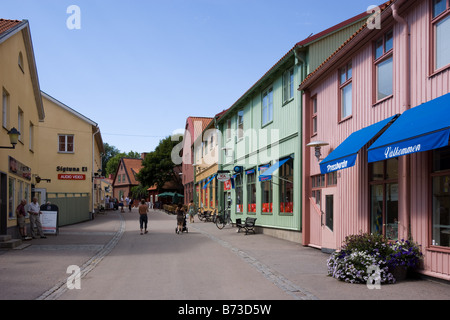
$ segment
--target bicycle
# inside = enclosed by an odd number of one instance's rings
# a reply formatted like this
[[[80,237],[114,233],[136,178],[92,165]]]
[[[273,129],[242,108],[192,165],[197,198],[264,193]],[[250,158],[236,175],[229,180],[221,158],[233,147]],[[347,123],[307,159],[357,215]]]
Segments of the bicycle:
[[[216,218],[216,221],[215,221],[217,228],[221,230],[228,224],[232,225],[232,222],[229,211],[229,208],[226,209],[221,211],[220,211]]]

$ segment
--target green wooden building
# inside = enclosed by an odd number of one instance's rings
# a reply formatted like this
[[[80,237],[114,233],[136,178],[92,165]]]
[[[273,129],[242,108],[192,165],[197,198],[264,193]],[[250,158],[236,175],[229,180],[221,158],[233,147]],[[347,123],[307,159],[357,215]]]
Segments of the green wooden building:
[[[240,219],[244,221],[248,217],[255,217],[259,231],[277,237],[301,243],[302,219],[302,117],[302,95],[297,89],[310,70],[314,70],[358,30],[368,19],[368,13],[363,13],[299,42],[229,108],[217,121],[216,127],[221,133],[221,146],[219,152],[219,171],[229,171],[232,177],[230,183],[217,182],[217,193],[219,210],[223,210],[231,201],[230,212],[232,220]]]

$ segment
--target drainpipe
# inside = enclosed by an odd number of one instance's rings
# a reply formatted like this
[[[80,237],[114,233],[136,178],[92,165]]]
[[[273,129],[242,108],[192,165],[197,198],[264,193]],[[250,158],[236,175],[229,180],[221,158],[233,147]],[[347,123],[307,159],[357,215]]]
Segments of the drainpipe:
[[[95,184],[94,183],[95,174],[94,170],[95,162],[95,136],[100,132],[100,128],[97,128],[97,131],[93,134],[92,139],[92,216],[94,217],[95,208],[94,199],[95,188],[94,187]]]
[[[404,54],[403,59],[398,59],[398,61],[403,61],[403,66],[400,68],[401,86],[403,92],[402,103],[402,113],[410,109],[410,94],[411,90],[410,73],[410,35],[408,23],[398,12],[398,8],[405,2],[403,1],[392,3],[392,16],[402,27],[401,35],[404,48]],[[402,208],[403,208],[400,212],[405,219],[405,227],[408,238],[411,238],[411,206],[410,202],[412,195],[410,186],[411,178],[410,180],[411,173],[410,154],[404,157],[400,157],[400,162],[401,170],[398,171],[401,173],[399,184],[399,190],[404,190],[399,197],[403,203]],[[399,235],[399,237],[404,237],[404,235]]]

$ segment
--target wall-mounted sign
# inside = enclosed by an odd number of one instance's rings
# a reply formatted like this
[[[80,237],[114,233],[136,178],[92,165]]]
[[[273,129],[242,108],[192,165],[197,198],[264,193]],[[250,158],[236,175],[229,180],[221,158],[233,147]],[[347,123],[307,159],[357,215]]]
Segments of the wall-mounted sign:
[[[10,172],[27,180],[31,180],[31,168],[28,167],[21,163],[21,162],[10,156],[9,157],[9,172]]]
[[[59,174],[58,176],[58,180],[86,180],[86,175],[80,174]]]
[[[64,172],[62,173],[69,172],[87,172],[88,170],[88,168],[86,167],[69,167],[57,166],[56,171],[59,172]]]

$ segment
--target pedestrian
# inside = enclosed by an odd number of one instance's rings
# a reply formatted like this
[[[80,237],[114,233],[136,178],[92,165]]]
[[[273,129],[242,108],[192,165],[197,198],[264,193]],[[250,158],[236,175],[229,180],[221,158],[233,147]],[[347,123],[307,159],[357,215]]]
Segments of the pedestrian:
[[[129,209],[130,213],[132,210],[133,202],[134,200],[130,198],[129,201],[129,205],[128,203]]]
[[[191,200],[188,206],[188,210],[190,219],[190,223],[194,223],[194,214],[195,216],[194,204],[193,200]]]
[[[16,213],[18,226],[19,228],[19,232],[23,240],[28,240],[31,238],[27,236],[25,220],[26,214],[25,207],[27,202],[24,198],[20,203],[16,209]]]
[[[143,229],[146,235],[148,233],[147,229],[148,221],[148,214],[147,216],[148,210],[148,205],[146,205],[145,200],[146,199],[142,199],[140,204],[138,208],[140,217],[139,216],[140,228],[140,234],[143,235]]]
[[[124,208],[123,197],[122,195],[119,203],[119,207],[121,208],[121,212],[124,212]]]
[[[36,197],[34,197],[32,202],[29,204],[28,208],[28,212],[30,215],[31,232],[32,238],[36,239],[36,233],[34,229],[36,227],[38,230],[39,234],[41,238],[47,238],[44,234],[42,229],[42,225],[40,220],[40,216],[42,212],[40,210],[40,206],[38,202]]]
[[[185,219],[185,212],[182,204],[180,203],[179,203],[176,210],[177,218],[177,222],[178,228],[177,233],[180,234],[182,233],[184,223]]]

